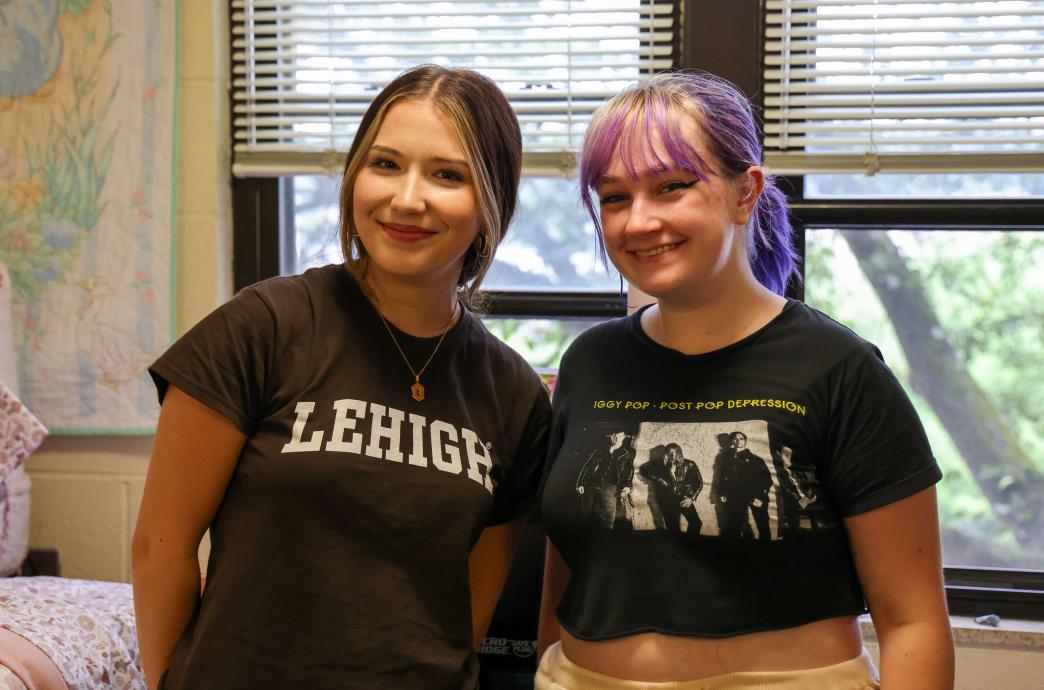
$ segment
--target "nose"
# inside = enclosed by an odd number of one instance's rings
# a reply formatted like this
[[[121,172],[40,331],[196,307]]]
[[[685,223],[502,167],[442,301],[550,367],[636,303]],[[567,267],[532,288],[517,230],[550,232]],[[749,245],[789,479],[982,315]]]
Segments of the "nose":
[[[393,211],[404,214],[415,215],[423,213],[426,207],[423,181],[420,174],[414,171],[408,171],[405,175],[401,176],[392,196],[391,207]]]
[[[632,200],[624,230],[627,234],[641,234],[660,230],[662,226],[655,204],[642,196],[636,195]]]

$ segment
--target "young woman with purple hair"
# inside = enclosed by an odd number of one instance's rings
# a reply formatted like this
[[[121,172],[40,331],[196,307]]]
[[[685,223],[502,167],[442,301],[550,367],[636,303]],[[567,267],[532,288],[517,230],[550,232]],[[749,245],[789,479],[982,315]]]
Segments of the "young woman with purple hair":
[[[663,74],[615,96],[595,115],[586,135],[579,166],[584,199],[608,257],[627,281],[657,300],[630,316],[594,327],[579,337],[563,358],[554,396],[550,462],[541,512],[550,538],[541,621],[538,690],[606,688],[853,690],[865,688],[952,688],[953,652],[943,588],[934,484],[942,477],[914,408],[874,346],[813,308],[783,296],[788,281],[797,278],[786,199],[762,169],[759,135],[749,104],[731,84],[703,73]],[[631,472],[629,526],[611,528],[583,516],[575,479],[591,447],[612,431],[632,436],[636,470],[648,461],[664,464],[655,472]],[[869,609],[880,646],[880,676],[863,645],[858,617]],[[710,490],[686,490],[694,463]],[[672,443],[682,449],[665,460],[663,449]]]

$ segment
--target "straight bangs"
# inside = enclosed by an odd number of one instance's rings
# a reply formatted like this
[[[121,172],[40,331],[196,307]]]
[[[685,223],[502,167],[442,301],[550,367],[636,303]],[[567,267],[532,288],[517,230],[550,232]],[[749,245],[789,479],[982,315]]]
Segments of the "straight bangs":
[[[579,181],[583,203],[597,230],[601,233],[600,217],[596,203],[596,188],[613,161],[618,157],[631,181],[637,181],[642,174],[649,171],[676,169],[684,170],[704,181],[715,173],[691,142],[692,130],[687,135],[684,125],[700,121],[700,115],[687,107],[685,100],[638,85],[609,100],[596,115],[587,129],[579,161]]]

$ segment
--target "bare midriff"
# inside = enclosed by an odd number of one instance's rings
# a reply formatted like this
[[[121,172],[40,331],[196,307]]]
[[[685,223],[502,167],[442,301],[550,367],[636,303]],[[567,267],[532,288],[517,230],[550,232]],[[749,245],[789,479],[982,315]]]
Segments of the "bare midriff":
[[[573,663],[599,673],[623,679],[653,682],[692,680],[733,672],[750,671],[784,671],[816,668],[838,664],[858,656],[862,650],[862,639],[856,617],[840,617],[815,622],[797,627],[718,638],[642,633],[619,638],[596,641],[579,640],[563,630],[561,640],[562,652]]]

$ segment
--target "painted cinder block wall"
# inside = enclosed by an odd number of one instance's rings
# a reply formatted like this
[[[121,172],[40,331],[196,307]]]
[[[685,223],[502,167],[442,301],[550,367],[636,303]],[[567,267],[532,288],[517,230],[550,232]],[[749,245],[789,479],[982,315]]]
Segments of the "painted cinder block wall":
[[[180,0],[180,40],[178,173],[176,303],[176,329],[180,335],[232,294],[228,114],[228,4],[223,0]],[[130,541],[141,498],[152,441],[152,437],[50,437],[26,464],[32,481],[31,547],[59,549],[65,577],[128,582],[130,578]],[[1032,650],[996,644],[961,644],[958,649],[958,689],[963,690],[1038,690],[1044,686],[1044,646]],[[877,646],[869,642],[868,647],[876,658]],[[205,563],[207,544],[200,548]]]

